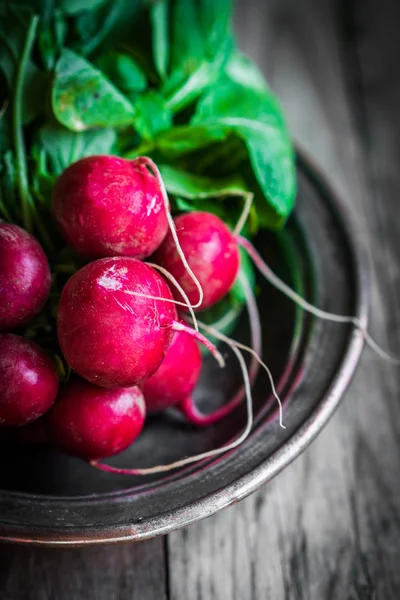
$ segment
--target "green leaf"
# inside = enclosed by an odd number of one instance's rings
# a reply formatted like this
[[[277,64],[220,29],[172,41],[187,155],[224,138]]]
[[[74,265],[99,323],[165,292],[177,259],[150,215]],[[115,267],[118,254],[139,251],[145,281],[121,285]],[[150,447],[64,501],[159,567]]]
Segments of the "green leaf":
[[[128,99],[94,66],[71,50],[64,49],[56,66],[55,78],[52,90],[52,107],[57,120],[67,128],[77,132],[98,127],[114,127],[131,124],[134,116],[134,109]]]
[[[1,176],[0,179],[2,190],[2,200],[7,210],[15,216],[20,212],[19,205],[17,202],[17,181],[15,157],[13,152],[9,149],[4,152],[0,158],[0,172]]]
[[[49,0],[47,9],[44,13],[40,25],[38,39],[38,46],[42,62],[46,70],[53,70],[58,59],[63,46],[64,46],[68,29],[68,25],[66,15],[61,11],[57,9],[53,10],[51,5],[53,0]]]
[[[116,140],[116,133],[112,128],[86,131],[79,133],[73,132],[55,122],[48,122],[38,130],[38,141],[42,149],[46,152],[52,173],[57,176],[68,166],[73,162],[86,156],[101,154],[109,154],[113,152],[113,148]]]
[[[219,52],[212,61],[204,61],[199,66],[168,98],[168,107],[176,113],[193,102],[199,97],[204,90],[217,83],[231,49],[230,42],[229,45],[223,43]],[[179,73],[172,76],[167,85],[175,84],[176,79],[181,79]],[[164,94],[168,96],[168,88],[164,90]]]
[[[245,86],[246,88],[261,92],[267,92],[269,88],[264,76],[256,64],[248,57],[239,51],[235,51],[231,56],[225,67],[225,73],[229,81]]]
[[[156,147],[167,157],[176,158],[186,154],[206,147],[215,142],[220,141],[225,139],[227,135],[226,129],[224,126],[209,124],[196,126],[192,125],[181,126],[175,127],[169,131],[161,134],[155,141]]]
[[[170,108],[176,112],[193,102],[202,92],[206,88],[217,81],[225,64],[228,60],[234,47],[231,23],[232,2],[228,0],[173,0],[171,4],[171,55],[170,74],[163,88],[163,92],[169,99],[168,104]]]
[[[267,201],[265,213],[261,208],[261,219],[264,225],[273,228],[281,228],[293,208],[296,191],[296,180],[293,148],[285,124],[281,109],[275,97],[268,91],[255,91],[233,82],[229,82],[207,92],[199,103],[192,124],[197,125],[207,125],[224,127],[227,132],[234,133],[242,138],[246,144],[253,171]]]
[[[227,40],[232,38],[231,20],[232,8],[232,0],[172,0],[171,5],[171,72],[177,71],[181,72],[184,78],[196,71],[203,62],[212,60],[219,52],[221,47]]]
[[[172,115],[165,104],[165,99],[158,92],[152,91],[138,97],[135,103],[135,108],[136,116],[134,122],[135,130],[146,140],[152,140],[158,134],[166,130],[172,129]]]
[[[4,92],[8,97],[9,104],[14,92],[14,86],[16,78],[17,69],[27,33],[27,27],[23,24],[28,22],[31,11],[25,7],[13,6],[13,12],[0,18],[0,71],[2,71],[5,79],[5,88]],[[21,101],[22,124],[26,124],[43,111],[43,102],[48,84],[48,76],[40,70],[29,57],[26,64]]]
[[[73,15],[82,11],[89,11],[95,10],[105,4],[109,0],[57,0],[60,7],[65,13],[69,15]]]
[[[161,174],[168,192],[177,196],[193,200],[213,197],[238,196],[242,196],[247,193],[246,185],[242,179],[237,176],[221,179],[215,179],[197,175],[194,175],[167,165],[159,165]]]
[[[182,212],[203,211],[214,214],[222,220],[233,230],[240,217],[243,207],[243,201],[230,196],[223,201],[222,200],[217,202],[213,199],[199,198],[195,200],[185,199],[181,197],[176,197],[173,202],[173,207]],[[242,231],[242,235],[254,236],[257,232],[259,227],[258,216],[255,207],[253,207]]]
[[[157,0],[151,8],[151,19],[153,31],[152,36],[153,60],[158,74],[162,80],[166,78],[169,61],[169,47],[168,30],[169,0]]]
[[[138,94],[144,91],[147,86],[147,78],[135,60],[127,54],[115,51],[109,51],[96,59],[95,64],[123,94],[125,94],[129,99],[134,100]]]
[[[242,275],[246,278],[252,289],[254,289],[256,283],[256,279],[255,272],[252,261],[246,251],[242,248],[240,248],[241,269],[240,270]],[[246,296],[239,278],[238,276],[230,292],[231,295],[240,303],[246,303]]]

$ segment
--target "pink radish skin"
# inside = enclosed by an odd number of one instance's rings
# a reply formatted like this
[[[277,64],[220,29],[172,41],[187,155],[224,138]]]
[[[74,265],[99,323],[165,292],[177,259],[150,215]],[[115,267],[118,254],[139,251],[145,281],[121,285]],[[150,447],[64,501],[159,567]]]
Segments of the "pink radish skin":
[[[85,266],[71,277],[62,291],[57,316],[57,328],[60,345],[66,360],[77,373],[94,384],[112,388],[129,387],[140,384],[156,370],[162,361],[173,334],[171,327],[177,316],[174,304],[164,300],[151,300],[125,293],[134,291],[151,296],[173,299],[170,290],[163,278],[151,267],[134,258],[115,257],[101,259]]]
[[[152,412],[160,411],[179,404],[187,399],[191,402],[191,395],[194,390],[200,375],[202,364],[202,356],[196,341],[185,332],[175,332],[164,359],[157,371],[150,378],[145,381],[143,388],[147,411]]]
[[[58,399],[53,408],[46,416],[46,426],[49,440],[60,450],[72,455],[88,460],[108,457],[123,451],[136,439],[142,430],[145,418],[145,404],[142,393],[138,387],[111,390],[99,387],[80,379],[76,379],[69,382],[61,391]]]
[[[54,186],[52,196],[52,212],[64,238],[80,254],[90,259],[115,256],[147,257],[157,249],[169,229],[162,193],[156,179],[140,160],[128,160],[112,156],[91,156],[75,162],[60,175]]]
[[[220,218],[210,213],[202,212],[192,212],[177,216],[174,220],[180,245],[188,263],[202,287],[204,295],[203,301],[198,310],[202,310],[211,306],[224,297],[233,285],[237,276],[240,264],[240,256],[237,242],[234,235]],[[196,304],[199,298],[198,290],[182,262],[171,234],[169,232],[155,255],[154,260],[172,274],[186,293],[192,305]],[[173,291],[176,300],[182,301],[179,291]]]
[[[174,331],[185,331],[202,343],[218,358],[222,359],[214,346],[201,334],[178,322],[176,310],[171,292],[166,282],[155,269],[135,258],[122,257],[100,259],[87,265],[74,274],[63,289],[58,308],[57,323],[58,339],[66,360],[77,373],[94,384],[112,388],[130,387],[141,384],[157,370],[165,356]]]
[[[55,366],[50,358],[40,347],[18,335],[10,334],[0,334],[0,424],[8,426],[21,426],[33,421],[43,415],[52,405],[57,395],[59,382]]]
[[[183,332],[176,332],[173,337],[164,359],[157,371],[148,379],[144,382],[143,389],[146,405],[147,413],[162,411],[174,406],[183,413],[187,421],[199,427],[210,426],[228,415],[243,399],[243,394],[232,400],[224,406],[209,414],[203,414],[197,409],[192,395],[199,379],[202,366],[202,356],[197,343],[191,336]]]
[[[16,225],[0,223],[0,331],[7,331],[20,327],[28,322],[42,309],[49,295],[51,280],[49,265],[45,254],[40,245],[33,236]]]

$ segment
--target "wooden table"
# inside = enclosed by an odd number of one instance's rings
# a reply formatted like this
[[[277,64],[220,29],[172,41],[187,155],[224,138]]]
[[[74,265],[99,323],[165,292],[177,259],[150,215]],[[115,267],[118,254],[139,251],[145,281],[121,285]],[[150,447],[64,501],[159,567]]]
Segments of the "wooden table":
[[[236,506],[187,529],[143,543],[111,547],[60,550],[4,546],[0,548],[1,598],[16,600],[166,600],[386,600],[400,598],[400,371],[366,350],[355,379],[335,417],[309,449],[268,486]],[[259,62],[283,102],[294,137],[319,161],[357,216],[359,238],[370,251],[373,289],[371,333],[386,347],[400,355],[400,79],[399,48],[400,3],[395,0],[241,0],[238,7],[238,28],[243,48]]]

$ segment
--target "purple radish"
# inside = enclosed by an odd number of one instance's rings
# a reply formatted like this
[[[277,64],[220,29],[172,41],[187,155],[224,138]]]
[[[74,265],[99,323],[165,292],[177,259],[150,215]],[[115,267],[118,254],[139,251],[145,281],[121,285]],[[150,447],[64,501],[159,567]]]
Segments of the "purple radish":
[[[72,455],[88,460],[103,458],[111,456],[124,450],[136,439],[142,430],[145,418],[145,404],[142,392],[138,387],[134,387],[122,389],[107,389],[96,386],[80,379],[69,381],[61,391],[58,399],[51,411],[46,416],[46,427],[49,440],[60,450]]]
[[[8,426],[20,426],[31,422],[43,415],[52,405],[57,395],[59,383],[58,377],[54,363],[46,353],[36,344],[17,335],[11,334],[0,334],[0,424]]]
[[[184,332],[175,332],[163,361],[155,373],[144,382],[143,389],[147,411],[152,412],[160,411],[170,407],[178,405],[190,398],[200,376],[202,364],[202,356],[197,344],[193,337]]]
[[[242,387],[226,404],[208,414],[202,414],[196,406],[192,395],[200,376],[202,361],[202,357],[197,344],[193,338],[184,333],[174,333],[174,335],[165,357],[155,374],[144,383],[143,389],[148,412],[160,411],[174,406],[182,412],[188,421],[198,426],[206,426],[211,425],[222,419],[232,412],[243,400],[245,391]],[[251,336],[251,347],[240,346],[253,354],[249,370],[250,382],[254,381],[259,369],[259,363],[258,358],[262,353],[261,328],[257,305],[250,286],[245,276],[240,276],[248,311]],[[208,332],[219,337],[219,332],[210,327]],[[208,327],[200,323],[203,328]]]
[[[175,226],[181,250],[186,258],[187,262],[197,279],[203,291],[203,300],[198,310],[206,309],[219,301],[232,287],[236,279],[240,265],[240,255],[237,242],[234,235],[220,218],[210,213],[202,212],[192,212],[177,216],[174,220]],[[155,261],[171,273],[186,293],[191,304],[195,307],[199,297],[198,289],[184,264],[178,251],[172,233],[169,232],[154,257]],[[178,300],[182,300],[179,292],[174,290],[174,297]]]
[[[30,234],[16,225],[0,223],[0,331],[7,331],[20,327],[28,322],[42,309],[49,295],[51,280],[49,265],[45,254],[37,240]]]
[[[318,318],[338,323],[351,324],[361,332],[365,342],[382,358],[394,364],[400,365],[400,359],[389,354],[377,344],[366,330],[366,325],[359,318],[331,313],[314,306],[294,291],[273,272],[258,253],[250,241],[240,235],[240,231],[249,212],[252,196],[248,195],[243,211],[235,230],[231,233],[223,221],[213,214],[204,212],[193,212],[179,216],[174,219],[177,236],[179,240],[179,249],[185,258],[193,274],[191,274],[178,254],[171,230],[155,255],[155,260],[173,276],[189,298],[193,308],[197,307],[195,303],[197,297],[194,282],[198,282],[204,293],[204,298],[200,308],[209,307],[231,288],[235,280],[234,270],[235,252],[239,253],[239,246],[244,248],[257,268],[269,283],[306,311]],[[174,290],[176,300],[181,300],[180,293]]]
[[[112,388],[129,387],[141,384],[157,370],[165,355],[172,338],[173,332],[185,330],[206,346],[223,364],[223,360],[213,345],[202,335],[177,321],[177,313],[169,287],[161,275],[150,266],[134,258],[123,257],[101,259],[86,265],[70,278],[62,292],[58,309],[57,322],[58,339],[67,362],[81,376],[94,384]]]
[[[52,195],[52,212],[64,238],[79,254],[91,259],[115,256],[148,257],[156,250],[166,235],[168,228],[168,220],[162,192],[157,179],[148,169],[142,159],[128,160],[112,156],[91,156],[79,160],[68,167],[59,177],[55,184]]]

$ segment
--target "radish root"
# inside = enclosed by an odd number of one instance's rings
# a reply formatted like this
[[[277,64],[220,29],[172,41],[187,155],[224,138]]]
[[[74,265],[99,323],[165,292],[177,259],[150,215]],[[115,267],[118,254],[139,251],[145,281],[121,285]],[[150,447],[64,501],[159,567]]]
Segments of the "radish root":
[[[257,304],[250,285],[246,277],[240,272],[239,277],[246,299],[246,306],[249,318],[252,355],[249,370],[250,381],[252,386],[257,375],[260,364],[259,357],[262,353],[261,326]],[[228,415],[244,400],[245,388],[242,386],[232,399],[218,409],[208,414],[202,414],[197,408],[191,395],[183,401],[178,407],[189,421],[195,425],[203,427],[212,425]],[[218,331],[215,323],[213,330]],[[223,319],[217,323],[222,323]]]
[[[283,412],[281,399],[277,393],[273,378],[270,370],[267,366],[253,349],[245,345],[230,339],[223,334],[216,330],[212,327],[206,325],[199,321],[200,326],[206,331],[212,335],[225,342],[230,343],[236,347],[251,353],[257,362],[263,367],[267,374],[270,382],[273,395],[277,401],[279,409],[279,423],[281,428],[286,429],[286,426],[283,425]]]
[[[184,324],[177,321],[174,321],[172,327],[173,330],[179,332],[184,332],[191,336],[206,347],[214,357],[217,361],[220,367],[223,368],[225,367],[225,363],[224,359],[221,354],[218,350],[215,345],[199,332]]]
[[[246,393],[247,422],[244,430],[235,440],[222,447],[205,452],[194,456],[188,457],[182,459],[166,465],[159,465],[154,467],[139,469],[129,469],[114,467],[95,460],[90,461],[89,464],[97,469],[113,473],[127,475],[148,475],[157,473],[166,472],[209,458],[216,456],[234,449],[244,442],[250,433],[253,425],[253,413],[251,387],[249,376],[244,358],[236,346],[229,341],[228,344],[237,357],[242,371]]]
[[[188,263],[181,247],[173,218],[170,212],[170,208],[168,196],[161,174],[157,166],[151,158],[143,156],[136,159],[139,163],[147,166],[153,173],[160,187],[170,231],[175,243],[177,251],[188,273],[196,286],[199,293],[199,301],[194,305],[191,306],[194,308],[199,308],[203,301],[203,289],[194,273]]]
[[[280,291],[304,310],[321,319],[338,323],[352,324],[361,332],[366,344],[384,360],[396,365],[400,365],[400,359],[391,355],[381,348],[374,340],[368,332],[365,327],[357,317],[339,315],[325,311],[316,307],[303,298],[293,290],[276,275],[265,262],[250,242],[244,237],[237,235],[236,238],[238,242],[247,252],[257,268],[260,272],[269,282],[274,287]]]

